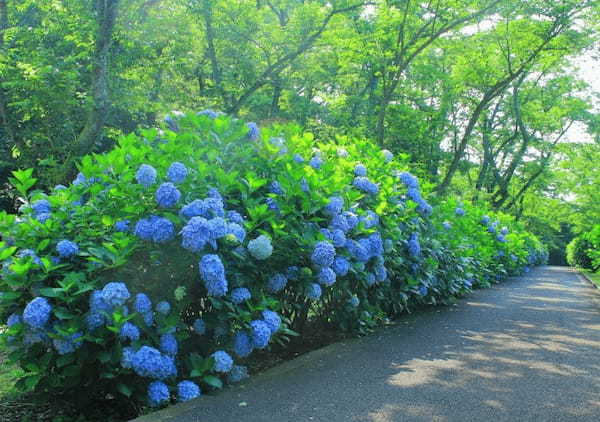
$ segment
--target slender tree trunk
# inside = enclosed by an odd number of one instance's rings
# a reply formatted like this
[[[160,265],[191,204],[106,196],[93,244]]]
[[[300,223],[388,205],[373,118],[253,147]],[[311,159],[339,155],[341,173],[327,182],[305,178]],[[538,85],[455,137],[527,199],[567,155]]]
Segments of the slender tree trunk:
[[[93,103],[88,115],[86,124],[76,142],[75,151],[76,155],[82,155],[91,151],[99,140],[111,106],[109,85],[111,49],[115,24],[120,0],[95,0],[95,6],[97,17],[97,29],[96,33],[92,87],[92,95]]]

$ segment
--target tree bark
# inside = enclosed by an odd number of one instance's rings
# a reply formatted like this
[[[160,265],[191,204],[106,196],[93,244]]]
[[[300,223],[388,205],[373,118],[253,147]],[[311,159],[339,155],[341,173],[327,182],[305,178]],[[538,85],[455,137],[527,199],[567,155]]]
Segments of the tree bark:
[[[0,119],[8,142],[13,145],[15,144],[15,132],[9,114],[7,95],[2,85],[5,79],[0,76]],[[8,21],[7,0],[0,0],[0,51],[4,51],[4,34],[8,26]],[[23,145],[20,146],[22,149]]]
[[[77,139],[74,151],[77,156],[85,154],[91,151],[101,138],[103,129],[111,106],[109,85],[111,49],[115,24],[118,12],[119,0],[96,0],[94,5],[97,13],[97,28],[96,33],[92,87],[92,105],[84,128]]]

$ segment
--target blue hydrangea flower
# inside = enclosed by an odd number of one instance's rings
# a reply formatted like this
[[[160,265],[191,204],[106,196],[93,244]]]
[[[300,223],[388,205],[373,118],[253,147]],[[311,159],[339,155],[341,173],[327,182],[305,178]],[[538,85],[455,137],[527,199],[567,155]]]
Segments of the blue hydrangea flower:
[[[67,187],[61,184],[58,184],[54,186],[53,190],[58,191],[62,191],[67,189]]]
[[[418,294],[423,297],[427,295],[428,293],[428,288],[426,286],[422,285],[423,286],[420,286],[418,290]]]
[[[53,216],[52,215],[51,213],[41,213],[43,214],[39,214],[35,215],[35,219],[39,222],[43,224],[44,223]]]
[[[111,282],[106,284],[102,290],[101,293],[103,301],[110,306],[115,307],[124,305],[126,301],[130,298],[130,294],[125,284],[121,282]]]
[[[348,227],[348,231],[353,229],[359,224],[359,220],[358,216],[354,213],[350,211],[347,211],[343,213],[343,217],[345,218],[346,223]]]
[[[124,347],[122,350],[121,363],[120,361],[121,365],[124,369],[131,369],[132,367],[132,360],[135,353],[135,350],[131,347]]]
[[[341,158],[347,158],[349,155],[348,151],[344,148],[338,148],[337,151],[337,155]]]
[[[232,290],[231,294],[231,298],[232,302],[236,304],[240,304],[248,300],[252,297],[250,292],[247,288],[243,287],[239,288],[237,288]]]
[[[271,335],[271,331],[268,325],[264,321],[260,320],[255,320],[250,323],[251,330],[252,344],[254,348],[259,349],[264,349],[268,344],[270,340]]]
[[[178,162],[175,162],[170,165],[167,172],[167,176],[170,181],[176,184],[182,183],[188,175],[188,170],[186,166],[182,163]]]
[[[19,315],[15,313],[12,313],[8,318],[6,322],[7,327],[9,327],[9,328],[17,324],[19,324],[23,323],[22,317]]]
[[[354,169],[354,172],[355,176],[364,177],[367,175],[367,168],[362,164],[357,164]]]
[[[90,296],[89,303],[90,311],[98,313],[112,313],[113,307],[104,300],[103,295],[101,290],[94,290]]]
[[[134,303],[134,308],[135,312],[142,314],[145,313],[152,311],[152,304],[150,299],[146,294],[142,293],[138,293],[135,298]]]
[[[265,199],[265,201],[268,207],[268,209],[277,213],[281,212],[280,211],[279,205],[275,199],[269,197]]]
[[[304,158],[300,155],[299,154],[295,154],[293,158],[295,162],[299,163],[303,163],[304,162]]]
[[[374,274],[370,272],[366,274],[366,282],[369,287],[373,286],[377,281],[375,274]]]
[[[154,407],[158,406],[164,403],[169,401],[170,396],[169,389],[167,385],[160,381],[154,381],[148,385],[148,396],[149,404]]]
[[[281,319],[277,313],[273,311],[267,309],[262,311],[263,320],[267,325],[271,331],[271,335],[278,331],[281,325]]]
[[[464,216],[465,214],[465,212],[463,208],[459,207],[458,206],[455,210],[456,215],[460,216]]]
[[[15,255],[19,258],[25,258],[30,257],[34,263],[41,266],[42,265],[42,261],[32,249],[24,249],[20,251]]]
[[[330,243],[326,241],[319,241],[315,246],[311,256],[311,260],[314,265],[321,267],[330,267],[333,263],[335,255],[335,250],[334,246]]]
[[[150,218],[140,220],[136,225],[134,232],[135,235],[144,240],[148,241],[152,241],[156,243],[164,243],[169,241],[175,237],[175,229],[173,223],[169,220],[165,218],[152,215]]]
[[[394,154],[390,151],[386,149],[384,149],[383,151],[382,149],[382,154],[386,163],[392,161],[394,157]]]
[[[211,355],[215,362],[213,368],[214,371],[223,373],[227,373],[232,369],[233,365],[233,360],[229,354],[225,351],[219,350]]]
[[[114,226],[115,231],[120,232],[128,232],[130,228],[129,229],[130,221],[128,220],[120,220],[115,223]]]
[[[206,116],[212,119],[213,119],[217,118],[219,114],[215,111],[211,109],[206,109],[195,113],[199,116]]]
[[[182,246],[187,249],[193,252],[200,252],[211,239],[211,226],[205,218],[197,216],[198,217],[192,217],[184,227],[181,232],[182,236]]]
[[[422,216],[427,217],[431,215],[433,210],[433,209],[429,203],[427,203],[424,199],[420,199],[422,200],[418,201],[418,205],[416,209]]]
[[[52,307],[46,298],[42,297],[37,297],[31,301],[26,306],[23,313],[23,319],[26,324],[32,328],[37,329],[41,329],[47,324],[49,320]]]
[[[333,216],[340,214],[343,210],[344,202],[343,198],[342,198],[338,196],[333,196],[329,198],[329,203],[325,206],[325,211],[328,215]]]
[[[273,249],[270,238],[264,235],[261,235],[255,239],[250,241],[247,247],[250,254],[255,258],[259,260],[264,260],[271,256]]]
[[[90,312],[86,317],[86,325],[89,331],[93,331],[98,328],[102,326],[103,326],[106,321],[106,317],[102,314],[98,312]]]
[[[383,252],[384,252],[383,241],[379,232],[375,232],[368,236],[367,241],[368,239],[368,251],[371,257],[375,257],[382,256]]]
[[[278,273],[269,278],[269,279],[266,287],[268,291],[272,293],[276,293],[282,290],[286,287],[287,283],[287,279],[286,276],[280,273]]]
[[[76,177],[72,182],[72,184],[76,186],[80,185],[85,184],[87,180],[84,174],[80,172],[76,175]]]
[[[243,242],[246,236],[246,232],[244,228],[238,224],[236,223],[228,223],[227,227],[228,233],[234,235],[235,237],[240,243]]]
[[[504,236],[505,235],[499,234],[496,237],[497,241],[502,242],[506,242],[506,240]]]
[[[485,225],[487,225],[490,221],[490,217],[486,215],[484,215],[483,217],[482,215],[481,223]]]
[[[160,338],[160,351],[165,354],[173,357],[176,356],[178,349],[178,344],[176,339],[174,335],[169,333],[165,333]]]
[[[150,327],[154,325],[154,313],[150,311],[143,314],[142,315],[143,321],[144,319],[144,324],[148,327]]]
[[[448,221],[444,221],[442,224],[444,228],[444,229],[449,230],[453,227],[452,226],[450,222]]]
[[[366,193],[374,195],[378,194],[379,190],[378,185],[372,182],[366,177],[360,177],[360,176],[355,178],[353,182],[353,186]]]
[[[217,297],[223,296],[227,293],[228,287],[225,277],[225,272],[224,267],[218,255],[208,254],[203,256],[199,264],[199,269],[201,277],[205,283],[209,295]]]
[[[185,380],[177,383],[177,394],[179,402],[185,402],[196,398],[201,396],[201,390],[198,385],[191,381]]]
[[[137,326],[130,322],[125,322],[121,327],[119,334],[120,338],[124,340],[136,341],[139,340],[140,336],[140,332]]]
[[[421,194],[418,188],[409,188],[407,192],[407,197],[414,202],[418,204],[419,203],[423,201]]]
[[[50,214],[52,210],[51,206],[48,200],[42,199],[43,200],[38,200],[34,202],[31,206],[32,210],[35,215],[46,214]]]
[[[58,242],[56,249],[58,253],[61,258],[68,258],[79,253],[79,249],[78,245],[74,242],[67,240],[62,240]]]
[[[411,174],[407,172],[404,172],[399,175],[400,180],[409,188],[419,189],[419,185],[418,180],[416,177]]]
[[[193,328],[196,333],[200,335],[204,335],[206,332],[206,325],[203,319],[199,318],[195,320],[193,324]]]
[[[347,218],[344,214],[340,214],[333,216],[333,217],[331,221],[331,228],[335,230],[340,230],[344,233],[347,233],[351,228]]]
[[[299,271],[299,267],[297,266],[291,266],[286,269],[286,273],[285,277],[288,277],[286,278],[292,280],[296,280],[298,279]]]
[[[242,225],[244,224],[244,220],[241,214],[236,211],[232,210],[227,212],[227,218],[230,222]]]
[[[133,356],[131,360],[132,367],[139,376],[157,379],[165,379],[176,376],[177,370],[173,359],[168,356],[163,355],[159,350],[149,346],[142,346]]]
[[[284,192],[283,191],[279,182],[277,181],[273,181],[270,185],[269,192],[278,195],[283,195]]]
[[[310,191],[310,187],[306,179],[304,178],[303,177],[300,183],[301,190],[306,193],[307,193]]]
[[[350,263],[345,257],[341,256],[336,256],[333,263],[332,268],[336,275],[342,277],[348,274],[348,273],[350,269]]]
[[[507,227],[503,227],[501,230],[501,234],[505,236],[509,233],[509,229]]]
[[[353,295],[348,301],[349,306],[356,308],[359,306],[360,302],[359,298],[355,295]]]
[[[318,274],[318,280],[320,284],[326,286],[330,286],[334,284],[336,280],[336,274],[331,268],[325,267],[320,270]]]
[[[332,234],[331,239],[333,243],[334,246],[340,248],[345,246],[347,240],[344,231],[339,229],[335,229],[331,234]]]
[[[234,334],[233,340],[233,346],[235,354],[241,358],[247,357],[252,353],[253,349],[252,341],[249,335],[244,331],[239,331]]]
[[[410,255],[415,258],[419,257],[421,252],[421,250],[418,237],[418,233],[412,233],[408,243],[408,247]]]
[[[171,309],[171,306],[169,302],[165,301],[161,301],[156,304],[155,308],[156,312],[157,312],[164,315],[168,315]]]
[[[347,244],[346,242],[346,247],[349,253],[356,259],[361,262],[367,262],[370,258],[370,254],[368,250],[360,243],[354,240],[348,239]]]
[[[359,221],[363,223],[366,229],[369,229],[375,227],[379,225],[379,216],[374,212],[370,210],[368,210],[365,216],[363,216],[359,217]]]
[[[384,265],[380,264],[379,264],[375,266],[374,271],[375,276],[377,282],[384,282],[387,278],[387,271]]]
[[[136,178],[137,182],[145,187],[148,187],[155,183],[157,175],[156,170],[151,166],[146,164],[142,164],[138,169],[136,173]]]
[[[312,300],[316,300],[320,298],[322,293],[322,291],[320,285],[316,283],[312,283],[307,286],[305,293],[306,297],[307,297]]]
[[[59,355],[63,355],[72,353],[82,345],[82,339],[83,334],[79,332],[71,335],[66,338],[56,338],[52,340],[52,344]]]
[[[260,130],[255,122],[248,122],[247,125],[248,129],[247,136],[251,141],[257,141],[260,137]]]
[[[170,182],[167,182],[160,185],[156,191],[155,196],[156,201],[160,207],[167,208],[173,207],[179,200],[181,196],[180,192],[174,184]]]
[[[49,344],[49,338],[47,334],[42,331],[36,330],[29,332],[25,333],[23,340],[24,345],[28,347],[38,343],[42,343]]]
[[[238,365],[234,365],[229,373],[227,378],[228,382],[233,383],[237,383],[249,377],[248,376],[247,367]]]
[[[496,229],[493,225],[489,225],[491,226],[488,226],[487,231],[490,233],[495,234],[496,230]]]
[[[323,161],[320,156],[316,155],[314,155],[309,162],[309,165],[315,169],[317,170],[320,169],[323,163]]]

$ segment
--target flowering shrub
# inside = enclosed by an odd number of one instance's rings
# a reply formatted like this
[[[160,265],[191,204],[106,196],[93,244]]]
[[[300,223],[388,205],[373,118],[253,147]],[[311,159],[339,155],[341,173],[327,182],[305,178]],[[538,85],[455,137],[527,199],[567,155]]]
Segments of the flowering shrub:
[[[593,229],[573,239],[567,247],[567,260],[569,265],[595,271],[600,270],[600,225],[595,225]]]
[[[152,129],[122,137],[117,148],[105,154],[84,157],[74,183],[47,193],[29,190],[35,184],[31,170],[15,172],[14,184],[26,201],[19,215],[0,214],[2,280],[0,284],[0,310],[8,327],[2,338],[13,360],[26,371],[18,386],[26,390],[83,397],[114,397],[152,406],[191,399],[226,382],[238,382],[248,376],[244,362],[255,352],[304,332],[311,325],[326,325],[344,330],[364,331],[414,305],[444,303],[478,285],[484,286],[543,262],[546,254],[540,243],[507,216],[493,214],[471,204],[449,200],[433,206],[427,202],[427,188],[408,172],[407,157],[383,151],[370,142],[341,139],[321,144],[291,125],[263,128],[210,112],[169,117],[166,131]]]

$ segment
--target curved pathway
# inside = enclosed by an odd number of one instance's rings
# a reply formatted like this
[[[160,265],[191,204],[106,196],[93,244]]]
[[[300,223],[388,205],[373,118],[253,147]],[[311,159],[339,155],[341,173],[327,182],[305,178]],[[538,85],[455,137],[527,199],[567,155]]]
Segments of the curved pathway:
[[[251,379],[242,385],[143,417],[138,421],[218,422],[283,422],[320,421],[334,422],[359,421],[379,422],[402,421],[442,422],[503,421],[549,422],[554,421],[600,421],[600,293],[573,270],[563,267],[541,267],[526,275],[475,293],[449,308],[440,308],[401,318],[397,325],[367,337],[335,344],[283,364]]]

